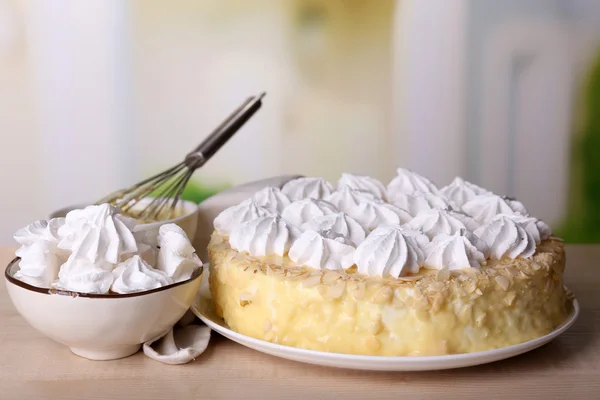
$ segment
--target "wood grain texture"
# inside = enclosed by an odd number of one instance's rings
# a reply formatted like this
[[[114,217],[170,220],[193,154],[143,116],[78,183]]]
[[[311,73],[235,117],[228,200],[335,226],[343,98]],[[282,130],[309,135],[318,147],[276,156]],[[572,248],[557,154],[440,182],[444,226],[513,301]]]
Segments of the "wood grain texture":
[[[0,400],[25,399],[192,399],[321,399],[341,397],[345,400],[390,398],[417,399],[517,398],[522,399],[600,399],[600,295],[596,294],[600,284],[600,246],[568,246],[566,282],[580,302],[581,314],[574,326],[562,336],[544,347],[514,358],[482,366],[437,372],[391,373],[375,373],[319,367],[283,360],[251,350],[214,334],[208,349],[195,362],[180,366],[163,365],[140,354],[121,360],[100,362],[86,360],[71,354],[67,348],[51,341],[34,330],[18,315],[6,293],[5,285],[0,285]],[[4,266],[13,256],[13,249],[0,249],[0,264]]]

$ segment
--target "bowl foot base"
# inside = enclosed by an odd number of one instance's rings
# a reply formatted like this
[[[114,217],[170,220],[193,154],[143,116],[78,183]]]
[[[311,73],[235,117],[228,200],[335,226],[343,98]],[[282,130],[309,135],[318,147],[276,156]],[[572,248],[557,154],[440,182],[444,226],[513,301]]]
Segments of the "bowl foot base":
[[[101,349],[93,349],[70,347],[71,352],[81,357],[86,358],[92,360],[111,360],[123,358],[127,357],[136,353],[141,348],[141,344],[130,346],[122,346],[117,348]]]

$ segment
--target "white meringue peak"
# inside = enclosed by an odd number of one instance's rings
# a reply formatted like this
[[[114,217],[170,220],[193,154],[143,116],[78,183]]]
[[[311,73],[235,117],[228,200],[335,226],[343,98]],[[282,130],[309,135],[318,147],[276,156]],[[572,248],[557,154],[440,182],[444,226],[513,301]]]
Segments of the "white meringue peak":
[[[450,210],[431,209],[422,211],[404,226],[407,228],[422,232],[431,239],[439,235],[452,235],[461,230],[466,230],[467,228],[463,222],[458,218],[454,212]]]
[[[450,207],[448,200],[441,196],[435,194],[424,192],[413,192],[412,194],[404,193],[396,194],[391,201],[394,205],[407,211],[413,216],[415,216],[422,211],[434,209],[446,209]]]
[[[122,255],[134,253],[138,251],[136,240],[132,232],[135,221],[120,214],[116,208],[106,204],[88,206],[81,210],[73,210],[67,214],[64,224],[58,228],[58,234],[61,238],[58,244],[59,248],[72,251],[72,258],[84,258],[93,263],[100,262],[118,263]]]
[[[265,208],[259,206],[250,198],[237,205],[228,208],[223,211],[215,218],[214,223],[215,230],[220,234],[227,236],[230,234],[233,227],[247,221],[264,216],[274,215],[274,213]]]
[[[291,203],[290,199],[278,188],[274,187],[267,187],[260,190],[254,194],[251,198],[256,204],[257,206],[262,207],[272,212],[277,213],[281,213],[285,207]]]
[[[516,213],[514,214],[498,214],[493,220],[499,219],[505,217],[511,219],[523,227],[534,239],[537,245],[538,244],[547,239],[552,235],[552,231],[549,225],[542,221],[534,217],[527,216]]]
[[[13,236],[15,240],[21,245],[30,245],[41,240],[57,245],[60,238],[58,234],[58,230],[65,222],[65,218],[54,218],[49,221],[45,220],[38,220],[16,231]]]
[[[411,194],[415,192],[426,192],[436,194],[438,191],[437,187],[428,179],[410,170],[402,168],[397,168],[397,176],[388,184],[387,189],[388,198],[394,198],[396,195],[404,193]]]
[[[279,216],[266,216],[245,222],[235,227],[232,231],[229,238],[229,242],[232,248],[242,252],[246,252],[252,256],[264,256],[273,254],[283,256],[289,249],[293,242],[300,234],[299,230],[295,228],[289,223]]]
[[[371,231],[380,226],[389,225],[401,225],[411,220],[412,216],[407,211],[390,204],[372,201],[365,201],[350,215],[356,220],[368,231]]]
[[[86,258],[70,258],[67,262],[61,266],[58,275],[58,280],[54,282],[54,286],[60,289],[83,293],[102,294],[108,293],[114,280],[112,272],[114,265],[107,262],[93,262]]]
[[[462,207],[467,202],[479,195],[493,194],[491,192],[465,180],[460,177],[456,177],[450,184],[440,189],[440,192],[456,205],[458,207]]]
[[[346,241],[343,236],[331,237],[324,236],[319,232],[310,229],[303,232],[293,243],[289,251],[289,258],[299,266],[304,265],[315,269],[338,270],[345,270],[354,264],[354,256],[355,248]]]
[[[157,269],[164,272],[170,278],[175,282],[178,282],[189,279],[193,273],[198,267],[202,266],[202,262],[197,255],[194,248],[183,230],[175,224],[164,224],[159,229],[159,233],[158,240],[160,248],[158,254]]]
[[[339,212],[338,208],[332,204],[324,200],[319,200],[311,198],[305,198],[307,199],[297,200],[286,206],[281,214],[282,218],[293,225],[299,228],[303,224],[317,217],[323,216],[331,214],[335,214]]]
[[[319,177],[303,177],[301,178],[297,178],[290,181],[283,185],[280,191],[292,201],[308,198],[319,199],[323,199],[331,194],[334,190],[332,185],[324,179]]]
[[[320,232],[324,231],[343,236],[352,242],[356,246],[360,244],[365,238],[367,234],[365,230],[355,219],[344,213],[338,212],[339,213],[325,215],[314,218],[301,226],[301,230],[314,230]]]
[[[478,268],[485,263],[486,256],[474,243],[477,239],[471,235],[468,235],[464,229],[451,235],[442,234],[435,237],[425,249],[426,256],[424,264],[424,268],[440,270],[446,268],[449,270],[457,270],[471,268]]]
[[[495,195],[478,195],[463,205],[462,210],[467,214],[482,223],[486,223],[492,220],[497,215],[502,213],[507,214],[512,214],[519,213],[525,215],[529,214],[522,203],[512,199]]]
[[[165,272],[153,268],[148,264],[138,255],[134,255],[118,265],[115,271],[119,272],[112,285],[111,290],[116,293],[131,293],[150,290],[172,284],[173,280],[167,276]]]
[[[341,211],[352,217],[362,225],[365,230],[369,231],[383,224],[392,224],[399,225],[409,221],[412,217],[407,211],[390,204],[386,203],[367,192],[349,189],[348,187],[337,190],[326,199],[336,206]]]
[[[357,248],[354,256],[354,260],[360,274],[384,277],[396,277],[405,276],[411,273],[418,273],[420,266],[424,260],[424,254],[418,243],[414,233],[406,233],[402,228],[395,226],[386,226],[377,228],[370,233],[367,237]]]
[[[336,190],[324,199],[337,207],[341,211],[350,215],[352,212],[357,210],[363,202],[370,201],[381,202],[381,199],[379,199],[372,194],[368,192],[356,190],[346,187]]]
[[[20,247],[14,254],[22,259],[19,262],[19,270],[14,274],[16,278],[34,286],[45,288],[50,288],[52,283],[58,278],[59,267],[66,261],[55,252],[55,244],[42,239]]]
[[[387,192],[385,186],[378,180],[369,176],[352,174],[346,173],[342,173],[337,185],[337,189],[348,188],[350,189],[369,193],[377,198],[386,199]]]
[[[536,247],[536,243],[534,237],[522,226],[513,219],[506,216],[501,216],[480,227],[475,231],[475,235],[485,242],[489,249],[490,258],[499,260],[506,257],[513,259],[518,257],[529,258],[535,253]]]

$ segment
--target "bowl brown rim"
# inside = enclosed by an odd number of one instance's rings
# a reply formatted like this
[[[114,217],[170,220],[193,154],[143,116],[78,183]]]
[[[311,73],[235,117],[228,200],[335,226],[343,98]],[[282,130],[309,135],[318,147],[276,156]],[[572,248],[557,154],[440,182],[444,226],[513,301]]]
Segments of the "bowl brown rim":
[[[58,295],[67,296],[75,298],[79,297],[101,299],[119,299],[143,296],[167,290],[179,286],[184,285],[200,278],[203,272],[204,266],[202,265],[195,269],[190,278],[182,281],[150,290],[138,292],[122,294],[99,294],[85,293],[73,291],[51,288],[42,288],[28,284],[15,278],[11,272],[12,269],[20,259],[20,257],[16,257],[10,261],[5,270],[5,279],[12,284],[24,289],[41,294],[52,295]]]

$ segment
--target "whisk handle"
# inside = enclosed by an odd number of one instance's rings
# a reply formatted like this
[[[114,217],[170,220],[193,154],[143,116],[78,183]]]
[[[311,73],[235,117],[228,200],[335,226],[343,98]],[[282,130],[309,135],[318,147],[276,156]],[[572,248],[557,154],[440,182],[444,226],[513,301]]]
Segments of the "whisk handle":
[[[222,123],[195,149],[186,157],[186,160],[193,160],[193,167],[197,168],[201,166],[213,156],[262,106],[262,99],[266,93],[263,93],[258,96],[248,98],[244,103],[240,106]]]

